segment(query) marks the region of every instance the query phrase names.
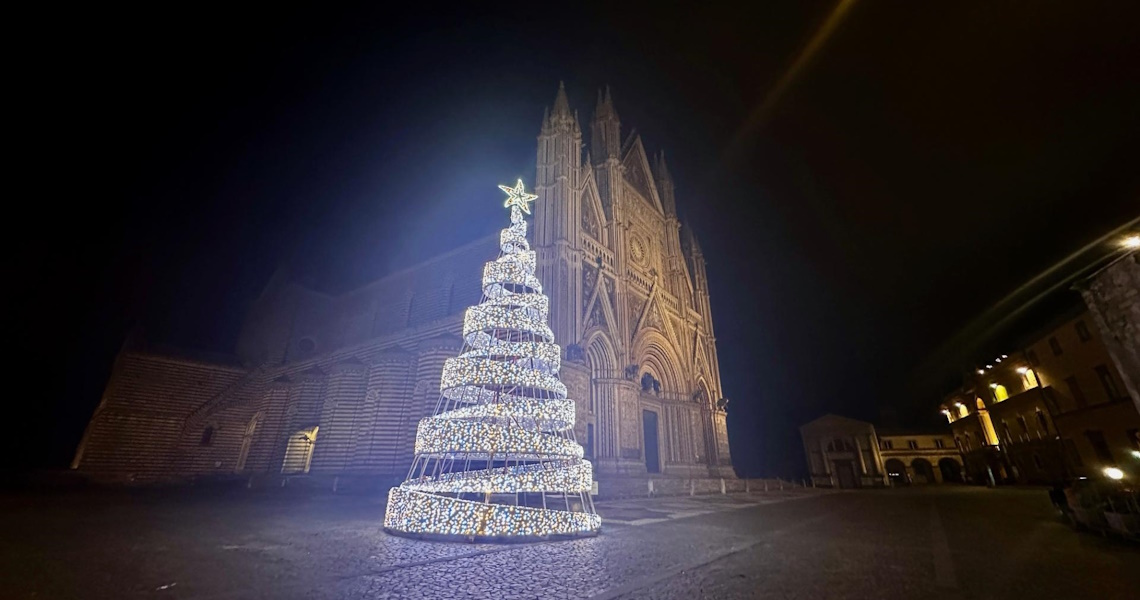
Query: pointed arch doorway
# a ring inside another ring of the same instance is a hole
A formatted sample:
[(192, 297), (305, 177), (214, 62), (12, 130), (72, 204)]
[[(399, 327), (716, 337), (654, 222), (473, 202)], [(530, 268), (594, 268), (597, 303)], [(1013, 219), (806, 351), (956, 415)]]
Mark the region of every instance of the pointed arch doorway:
[(658, 416), (656, 412), (649, 410), (642, 410), (643, 422), (643, 433), (644, 453), (647, 472), (652, 473), (660, 473), (660, 469), (658, 425)]

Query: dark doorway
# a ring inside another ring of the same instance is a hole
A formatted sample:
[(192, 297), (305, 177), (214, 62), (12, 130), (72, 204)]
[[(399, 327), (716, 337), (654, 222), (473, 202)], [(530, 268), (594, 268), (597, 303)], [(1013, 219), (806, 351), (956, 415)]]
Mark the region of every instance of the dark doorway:
[(938, 465), (941, 472), (943, 482), (948, 483), (962, 483), (961, 467), (958, 462), (951, 458), (944, 458), (939, 461)]
[(854, 466), (851, 461), (835, 461), (834, 465), (839, 487), (843, 489), (852, 489), (858, 487), (858, 482), (855, 476)]
[(660, 467), (658, 449), (658, 417), (657, 413), (647, 410), (643, 410), (643, 419), (644, 441), (646, 468), (649, 473), (660, 473)]
[(907, 475), (905, 464), (901, 461), (897, 459), (888, 459), (884, 465), (892, 485), (907, 485), (909, 482)]
[(931, 484), (936, 483), (933, 468), (930, 462), (924, 459), (919, 458), (912, 461), (912, 468), (914, 472), (914, 483)]

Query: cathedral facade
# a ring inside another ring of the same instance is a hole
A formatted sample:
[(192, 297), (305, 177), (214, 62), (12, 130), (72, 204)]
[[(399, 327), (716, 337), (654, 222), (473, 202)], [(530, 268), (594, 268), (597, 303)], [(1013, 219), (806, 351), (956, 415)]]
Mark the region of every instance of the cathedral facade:
[[(436, 409), (443, 361), (459, 353), (463, 311), (479, 301), (481, 265), (498, 254), (497, 233), (339, 296), (328, 295), (275, 275), (250, 310), (233, 356), (202, 358), (150, 347), (138, 339), (128, 340), (117, 358), (106, 389), (79, 446), (72, 467), (101, 480), (147, 481), (244, 474), (403, 478), (412, 459), (416, 424)], [(608, 90), (600, 94), (589, 128), (589, 148), (583, 144), (583, 130), (561, 86), (552, 108), (545, 114), (538, 139), (533, 248), (537, 251), (539, 277), (551, 302), (551, 327), (564, 352), (561, 376), (577, 406), (576, 435), (601, 480), (634, 476), (702, 478), (733, 477), (703, 254), (692, 232), (677, 217), (673, 183), (662, 154), (651, 160), (637, 134), (624, 137)]]

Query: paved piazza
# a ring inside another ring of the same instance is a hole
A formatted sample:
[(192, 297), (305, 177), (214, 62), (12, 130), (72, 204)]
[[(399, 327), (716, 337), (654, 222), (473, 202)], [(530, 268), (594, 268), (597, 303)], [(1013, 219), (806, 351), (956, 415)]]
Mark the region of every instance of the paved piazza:
[(1045, 490), (945, 487), (928, 489), (833, 493), (806, 491), (728, 496), (626, 500), (598, 504), (605, 525), (601, 537), (564, 542), (499, 546), (423, 542), (387, 536), (379, 528), (383, 505), (363, 498), (231, 492), (138, 491), (8, 495), (0, 499), (0, 596), (15, 598), (204, 598), (449, 598), (640, 598), (1135, 598), (1140, 585), (1140, 548), (1072, 530), (1054, 517)]

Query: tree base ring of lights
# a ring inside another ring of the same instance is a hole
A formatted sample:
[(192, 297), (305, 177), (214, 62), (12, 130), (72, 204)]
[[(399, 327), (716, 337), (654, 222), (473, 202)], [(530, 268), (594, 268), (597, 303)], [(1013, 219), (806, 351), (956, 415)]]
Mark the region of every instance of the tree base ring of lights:
[(421, 533), (407, 532), (385, 527), (383, 532), (394, 536), (421, 541), (453, 543), (488, 544), (521, 544), (545, 542), (567, 541), (586, 538), (597, 537), (600, 533), (600, 529), (576, 534), (551, 534), (543, 536), (483, 536), (479, 535), (467, 536), (444, 534)]

